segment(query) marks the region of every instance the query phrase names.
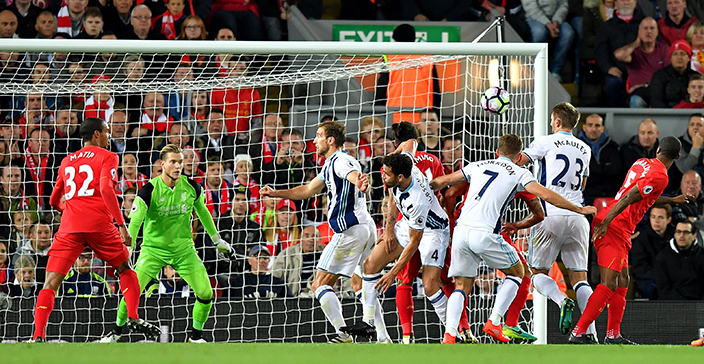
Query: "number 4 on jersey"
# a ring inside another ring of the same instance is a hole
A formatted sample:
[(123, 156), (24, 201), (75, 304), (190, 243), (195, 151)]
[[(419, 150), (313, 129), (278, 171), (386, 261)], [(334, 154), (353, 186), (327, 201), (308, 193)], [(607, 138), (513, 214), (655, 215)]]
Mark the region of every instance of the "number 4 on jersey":
[(89, 189), (89, 184), (93, 181), (94, 177), (94, 173), (90, 166), (85, 164), (79, 166), (78, 173), (82, 173), (86, 175), (86, 176), (80, 189), (76, 190), (76, 184), (74, 180), (76, 176), (76, 171), (73, 166), (69, 166), (65, 167), (66, 179), (65, 185), (71, 189), (64, 194), (65, 200), (70, 200), (76, 195), (76, 191), (79, 197), (84, 196), (94, 196), (94, 189)]

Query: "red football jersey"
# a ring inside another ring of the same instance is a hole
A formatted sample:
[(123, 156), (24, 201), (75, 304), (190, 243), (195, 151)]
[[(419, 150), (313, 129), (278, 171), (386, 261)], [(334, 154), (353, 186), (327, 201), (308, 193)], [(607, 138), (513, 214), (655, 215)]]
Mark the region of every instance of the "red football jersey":
[(661, 195), (668, 184), (669, 180), (666, 167), (657, 159), (647, 159), (643, 158), (636, 161), (627, 173), (626, 179), (615, 198), (605, 209), (610, 211), (617, 202), (622, 197), (635, 185), (638, 189), (643, 199), (630, 205), (620, 214), (613, 220), (609, 227), (633, 234), (637, 224), (648, 210)]
[[(117, 181), (118, 158), (117, 154), (97, 146), (87, 146), (78, 151), (67, 156), (62, 161), (53, 194), (64, 195), (65, 205), (59, 230), (63, 233), (81, 233), (102, 232), (111, 229), (115, 229), (113, 223), (113, 216), (109, 211), (111, 206), (107, 206), (101, 193), (100, 182), (103, 178), (108, 178), (111, 183), (111, 191), (114, 195), (114, 185)], [(124, 218), (119, 213), (118, 224), (124, 223)], [(106, 197), (114, 199), (117, 205), (117, 199), (115, 195)]]
[(441, 162), (440, 162), (439, 158), (431, 154), (424, 152), (416, 152), (414, 159), (416, 167), (427, 177), (429, 181), (440, 176), (445, 175), (445, 172)]

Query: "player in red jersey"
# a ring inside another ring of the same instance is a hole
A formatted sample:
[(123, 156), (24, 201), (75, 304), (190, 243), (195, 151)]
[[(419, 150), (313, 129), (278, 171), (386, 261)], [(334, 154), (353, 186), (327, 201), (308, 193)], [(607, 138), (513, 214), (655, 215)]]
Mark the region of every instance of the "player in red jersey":
[[(62, 213), (62, 222), (49, 251), (46, 281), (38, 296), (35, 311), (35, 329), (33, 337), (34, 342), (45, 341), (45, 330), (48, 318), (53, 309), (56, 293), (70, 268), (86, 247), (92, 249), (100, 259), (109, 262), (120, 274), (120, 286), (128, 306), (129, 326), (131, 330), (141, 332), (150, 338), (155, 338), (160, 332), (158, 328), (140, 319), (137, 312), (141, 290), (136, 274), (129, 265), (129, 252), (126, 245), (131, 245), (132, 239), (128, 231), (116, 197), (114, 185), (117, 181), (118, 155), (106, 149), (110, 139), (109, 129), (106, 122), (97, 118), (88, 118), (80, 125), (80, 133), (85, 144), (82, 149), (65, 157), (61, 164), (55, 187), (51, 194), (50, 203), (52, 207)], [(118, 228), (113, 224), (113, 220), (117, 222)]]
[[(501, 341), (507, 341), (512, 338), (529, 341), (533, 341), (537, 339), (536, 337), (522, 329), (518, 323), (521, 311), (525, 305), (529, 292), (531, 275), (531, 271), (523, 254), (510, 237), (519, 230), (524, 228), (528, 228), (540, 222), (544, 219), (545, 213), (539, 199), (534, 195), (526, 191), (522, 191), (517, 193), (514, 198), (525, 202), (531, 214), (529, 214), (519, 221), (514, 223), (504, 223), (501, 234), (504, 238), (517, 252), (525, 272), (515, 298), (510, 305), (505, 317), (505, 324), (502, 330), (504, 337), (497, 339)], [(445, 207), (450, 218), (450, 227), (453, 228), (455, 219), (458, 217), (461, 207), (455, 211), (456, 200), (458, 196), (466, 194), (469, 184), (465, 182), (451, 186), (445, 193)]]
[(593, 240), (601, 275), (601, 282), (593, 292), (581, 317), (570, 335), (569, 342), (576, 344), (592, 344), (585, 334), (588, 327), (608, 304), (609, 316), (605, 344), (634, 344), (633, 342), (622, 337), (620, 333), (620, 325), (625, 309), (627, 288), (629, 283), (628, 260), (628, 253), (631, 247), (631, 237), (637, 224), (654, 203), (684, 203), (695, 197), (682, 195), (675, 198), (661, 197), (662, 192), (668, 184), (667, 170), (679, 156), (681, 144), (677, 138), (669, 136), (661, 140), (655, 159), (638, 159), (629, 170), (624, 183), (613, 201), (594, 218)]

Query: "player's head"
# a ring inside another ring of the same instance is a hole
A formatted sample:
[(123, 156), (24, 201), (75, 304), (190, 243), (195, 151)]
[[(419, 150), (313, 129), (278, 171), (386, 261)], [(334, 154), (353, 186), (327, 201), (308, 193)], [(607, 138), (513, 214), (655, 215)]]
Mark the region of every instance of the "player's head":
[(675, 242), (679, 250), (687, 250), (691, 247), (694, 242), (696, 238), (696, 230), (692, 221), (687, 220), (683, 220), (676, 223), (674, 238), (675, 236)]
[(389, 188), (401, 185), (406, 185), (405, 181), (410, 181), (411, 174), (413, 166), (413, 162), (407, 154), (403, 153), (398, 153), (394, 154), (391, 154), (385, 157), (382, 162), (383, 163), (382, 172), (382, 179), (385, 185)]
[[(681, 147), (681, 142), (676, 137), (669, 136), (662, 139), (660, 143), (657, 151), (657, 155), (658, 159), (664, 158), (667, 160), (663, 161), (668, 168), (673, 161), (679, 158), (679, 155)], [(670, 163), (669, 165), (666, 162)]]
[(556, 132), (561, 130), (572, 131), (579, 121), (580, 117), (579, 111), (571, 104), (567, 102), (563, 102), (556, 105), (553, 109), (551, 117), (551, 121), (552, 131)]
[(499, 140), (499, 145), (498, 152), (499, 156), (507, 157), (513, 161), (515, 161), (523, 148), (523, 143), (521, 139), (518, 135), (514, 134), (508, 134), (503, 136)]
[(325, 121), (319, 125), (314, 141), (318, 154), (324, 156), (328, 155), (332, 149), (336, 151), (337, 150), (343, 148), (345, 140), (346, 130), (345, 125), (337, 121)]
[(182, 150), (179, 146), (172, 144), (168, 144), (160, 151), (159, 158), (161, 160), (162, 170), (162, 175), (174, 181), (179, 179), (181, 174), (184, 156)]
[(392, 34), (392, 37), (395, 42), (415, 42), (416, 37), (415, 33), (415, 29), (412, 25), (404, 23), (405, 24), (401, 24), (395, 28)]
[(407, 121), (403, 121), (392, 125), (392, 133), (394, 137), (397, 146), (404, 142), (408, 140), (417, 140), (418, 136), (418, 131), (416, 127), (413, 123)]
[(103, 148), (107, 148), (110, 139), (109, 128), (107, 124), (103, 119), (97, 118), (86, 118), (81, 124), (79, 131), (84, 142), (87, 145), (99, 146)]

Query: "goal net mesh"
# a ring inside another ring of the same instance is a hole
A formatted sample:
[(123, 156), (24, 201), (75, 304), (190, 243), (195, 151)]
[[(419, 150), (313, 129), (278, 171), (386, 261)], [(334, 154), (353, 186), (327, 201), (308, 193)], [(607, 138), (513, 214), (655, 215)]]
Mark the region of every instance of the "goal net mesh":
[[(103, 117), (112, 129), (109, 149), (120, 155), (117, 194), (126, 217), (139, 188), (160, 173), (159, 149), (172, 142), (184, 149), (183, 172), (203, 186), (207, 205), (220, 232), (238, 253), (231, 258), (218, 254), (194, 214), (193, 227), (196, 251), (204, 262), (215, 293), (215, 304), (203, 333), (207, 340), (260, 342), (275, 341), (321, 341), (334, 332), (310, 289), (312, 268), (332, 233), (326, 223), (327, 199), (324, 194), (293, 203), (259, 196), (263, 184), (279, 189), (296, 187), (316, 177), (323, 162), (312, 143), (318, 123), (331, 116), (347, 125), (346, 152), (355, 155), (372, 181), (369, 208), (381, 231), (385, 192), (380, 174), (381, 158), (394, 150), (390, 125), (401, 120), (416, 122), (425, 151), (439, 157), (448, 173), (471, 161), (493, 158), (501, 135), (516, 132), (527, 146), (534, 136), (534, 58), (523, 56), (490, 56), (310, 55), (302, 48), (299, 54), (195, 54), (0, 52), (0, 86), (2, 174), (0, 237), (0, 264), (2, 279), (0, 305), (0, 341), (23, 341), (31, 338), (34, 301), (43, 280), (52, 235), (58, 231), (61, 217), (48, 203), (62, 158), (83, 147), (77, 126), (87, 117)], [(113, 269), (91, 254), (80, 257), (61, 288), (46, 332), (49, 340), (96, 341), (112, 327), (121, 295)], [(174, 270), (166, 267), (150, 285), (139, 310), (163, 329), (162, 341), (185, 340), (195, 295)], [(483, 342), (492, 341), (480, 331), (489, 316), (500, 277), (488, 269), (480, 275), (469, 301), (468, 312), (474, 334)], [(417, 342), (440, 342), (443, 329), (417, 278), (412, 291), (417, 304), (413, 325)], [(490, 85), (507, 89), (512, 100), (509, 109), (501, 116), (485, 112), (480, 105), (481, 96)], [(347, 278), (335, 285), (349, 324), (361, 318), (361, 306)], [(267, 246), (272, 255), (258, 289), (252, 288), (251, 264), (265, 260), (248, 257), (249, 248), (259, 244)], [(382, 299), (391, 338), (398, 343), (401, 332), (392, 289)], [(512, 203), (506, 219), (515, 222), (526, 214), (524, 203)], [(520, 324), (532, 332), (531, 303), (522, 313)], [(139, 256), (140, 235), (131, 259)]]

